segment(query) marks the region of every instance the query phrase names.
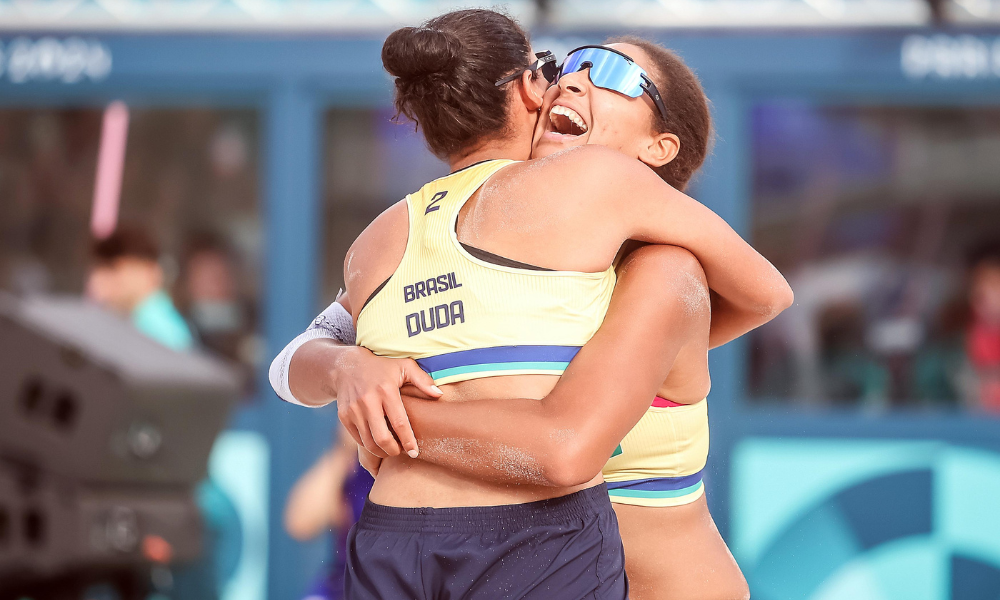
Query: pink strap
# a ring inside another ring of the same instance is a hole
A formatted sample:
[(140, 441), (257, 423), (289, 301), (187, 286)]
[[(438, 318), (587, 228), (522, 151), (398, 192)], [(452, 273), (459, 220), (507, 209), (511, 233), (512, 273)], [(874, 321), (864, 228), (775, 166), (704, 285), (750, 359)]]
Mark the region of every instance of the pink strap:
[(685, 406), (684, 404), (678, 403), (658, 396), (654, 398), (651, 406), (660, 408), (673, 407)]

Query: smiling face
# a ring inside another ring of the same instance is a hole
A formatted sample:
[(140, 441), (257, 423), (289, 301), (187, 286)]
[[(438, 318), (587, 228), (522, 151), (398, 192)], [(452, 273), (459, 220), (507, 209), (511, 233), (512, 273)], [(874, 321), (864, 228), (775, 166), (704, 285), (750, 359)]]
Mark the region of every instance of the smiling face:
[[(589, 144), (598, 144), (613, 148), (653, 166), (659, 166), (671, 161), (676, 155), (680, 145), (677, 136), (671, 133), (657, 133), (653, 126), (653, 117), (658, 114), (651, 98), (645, 93), (636, 98), (595, 86), (591, 81), (587, 70), (564, 74), (558, 82), (547, 90), (534, 136), (532, 158), (540, 158), (568, 148)], [(612, 44), (608, 46), (629, 56), (652, 77), (655, 72), (649, 57), (640, 47), (629, 44)]]

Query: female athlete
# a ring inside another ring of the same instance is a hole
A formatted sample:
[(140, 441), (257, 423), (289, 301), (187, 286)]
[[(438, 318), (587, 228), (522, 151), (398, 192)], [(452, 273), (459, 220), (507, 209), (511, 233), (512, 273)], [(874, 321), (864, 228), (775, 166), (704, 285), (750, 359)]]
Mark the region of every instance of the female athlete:
[[(407, 337), (436, 338), (438, 352), (407, 351), (428, 363), (440, 363), (438, 382), (452, 381), (441, 400), (488, 398), (536, 398), (527, 403), (538, 408), (555, 382), (546, 374), (560, 370), (558, 356), (499, 357), (496, 344), (460, 338), (468, 331), (482, 335), (489, 327), (488, 319), (473, 327), (472, 312), (433, 302), (442, 292), (456, 292), (463, 284), (453, 271), (433, 280), (409, 282), (415, 255), (434, 246), (434, 236), (450, 236), (455, 244), (441, 256), (481, 266), (500, 262), (507, 281), (478, 280), (481, 285), (525, 284), (528, 302), (492, 298), (493, 306), (536, 325), (525, 310), (552, 300), (560, 283), (605, 303), (604, 283), (618, 246), (627, 238), (684, 245), (696, 254), (720, 300), (712, 324), (712, 341), (723, 341), (763, 322), (790, 302), (790, 293), (780, 276), (708, 210), (657, 180), (635, 160), (590, 146), (526, 164), (496, 164), (499, 157), (523, 158), (536, 112), (544, 111), (538, 147), (577, 143), (605, 144), (627, 152), (670, 176), (669, 165), (686, 146), (670, 126), (671, 97), (660, 98), (652, 79), (673, 92), (660, 64), (637, 46), (623, 46), (637, 61), (605, 48), (589, 49), (579, 71), (566, 71), (557, 88), (541, 100), (532, 70), (476, 55), (476, 43), (486, 43), (474, 25), (452, 13), (386, 42), (386, 65), (397, 77), (397, 105), (418, 120), (432, 148), (448, 158), (454, 169), (472, 168), (435, 182), (430, 191), (388, 210), (358, 239), (345, 266), (350, 303), (366, 298), (354, 311), (361, 343), (370, 338), (379, 353), (406, 355), (391, 333), (379, 330), (409, 302), (427, 297), (426, 308), (405, 316)], [(382, 419), (385, 413), (408, 453), (416, 452), (414, 438), (385, 385), (384, 373), (394, 370), (393, 391), (408, 381), (434, 395), (430, 382), (406, 360), (375, 367), (376, 357), (314, 341), (295, 353), (291, 371), (292, 394), (303, 402), (317, 406), (339, 396), (343, 421), (370, 450), (392, 456), (383, 464), (372, 497), (373, 503), (398, 506), (484, 506), (506, 504), (537, 511), (547, 509), (526, 502), (548, 498), (566, 499), (591, 492), (600, 479), (565, 468), (558, 478), (534, 457), (514, 452), (490, 465), (476, 464), (465, 474), (455, 460), (477, 455), (476, 448), (448, 448), (449, 443), (489, 437), (431, 436), (419, 462), (396, 456), (400, 450)], [(643, 316), (642, 306), (656, 308), (672, 330), (646, 329), (653, 341), (626, 347), (643, 355), (622, 365), (646, 365), (629, 389), (631, 398), (652, 396), (672, 364), (680, 366), (684, 348), (698, 348), (679, 314), (693, 322), (699, 304), (696, 265), (677, 256), (677, 249), (649, 248), (630, 256), (618, 287), (633, 293), (608, 314), (607, 325), (622, 322), (621, 315)], [(519, 74), (491, 125), (481, 76)], [(590, 338), (585, 326), (571, 334), (525, 330), (506, 332), (502, 340), (536, 337), (509, 347), (541, 347), (540, 341)], [(490, 349), (493, 356), (475, 362), (466, 351), (464, 365), (442, 366), (441, 342)], [(398, 543), (400, 531), (377, 529), (403, 517), (384, 506), (371, 509), (379, 519), (369, 525), (373, 546), (384, 546), (390, 532)], [(631, 81), (610, 81), (597, 72), (619, 56), (627, 67), (646, 64), (645, 73), (634, 72)], [(690, 372), (686, 396), (677, 380), (665, 388), (688, 403), (707, 392), (707, 370), (702, 365), (701, 390)], [(371, 570), (396, 568), (361, 551), (355, 581), (362, 587), (371, 584)], [(636, 296), (631, 281), (643, 281), (673, 295), (654, 303)], [(413, 223), (439, 210), (452, 219), (444, 230)], [(405, 55), (418, 64), (408, 71), (393, 62), (393, 42), (405, 47)], [(564, 447), (583, 446), (584, 432), (564, 430)], [(447, 515), (468, 522), (488, 517), (481, 512)], [(458, 202), (444, 200), (457, 183), (465, 186)], [(464, 554), (477, 544), (465, 533), (459, 544)], [(576, 324), (601, 320), (583, 309)], [(683, 165), (689, 177), (705, 154)], [(649, 351), (662, 338), (674, 338), (673, 345)], [(498, 485), (487, 479), (526, 482), (518, 487)], [(704, 364), (705, 338), (699, 351), (687, 352)], [(642, 416), (642, 411), (626, 423), (617, 440)], [(426, 461), (437, 458), (452, 469), (442, 469)], [(509, 444), (501, 447), (514, 451), (531, 446)], [(490, 402), (468, 402), (472, 411)], [(556, 271), (547, 276), (531, 264)], [(479, 296), (478, 309), (490, 305)], [(486, 27), (486, 39), (498, 29)], [(474, 119), (456, 119), (464, 111)], [(660, 280), (639, 276), (654, 272)]]

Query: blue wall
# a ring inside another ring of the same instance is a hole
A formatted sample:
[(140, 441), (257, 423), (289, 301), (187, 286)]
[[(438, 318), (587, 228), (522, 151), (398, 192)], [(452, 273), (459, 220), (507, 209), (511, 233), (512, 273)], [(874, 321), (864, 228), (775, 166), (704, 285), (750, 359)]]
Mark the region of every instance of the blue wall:
[[(380, 38), (342, 36), (105, 35), (89, 34), (78, 37), (111, 57), (110, 68), (75, 77), (44, 61), (19, 71), (0, 71), (0, 105), (101, 105), (118, 98), (134, 105), (237, 105), (258, 108), (264, 134), (261, 171), (267, 261), (263, 325), (271, 355), (306, 325), (316, 308), (320, 211), (320, 139), (322, 110), (332, 106), (387, 106), (391, 90), (379, 62)], [(805, 97), (823, 103), (954, 105), (963, 104), (1000, 104), (1000, 52), (994, 52), (996, 32), (981, 32), (967, 39), (953, 36), (932, 38), (929, 31), (786, 34), (659, 33), (653, 36), (676, 50), (698, 71), (712, 100), (718, 141), (698, 186), (698, 196), (743, 233), (749, 229), (749, 108), (761, 98)], [(795, 449), (768, 445), (769, 441), (831, 439), (850, 444), (876, 439), (919, 441), (942, 440), (950, 449), (984, 451), (995, 459), (998, 424), (960, 415), (892, 415), (873, 417), (851, 414), (801, 413), (792, 408), (756, 408), (746, 404), (746, 345), (740, 341), (713, 353), (712, 449), (709, 498), (723, 532), (730, 532), (730, 497), (754, 497), (753, 474), (764, 448), (780, 456)], [(292, 600), (315, 573), (317, 548), (294, 543), (281, 529), (281, 510), (288, 488), (327, 442), (334, 415), (329, 411), (319, 414), (285, 404), (268, 394), (236, 417), (233, 427), (262, 433), (269, 442), (271, 476), (268, 599)], [(909, 76), (903, 71), (902, 48), (913, 34), (932, 70), (928, 75), (908, 62)], [(46, 33), (0, 36), (0, 48), (8, 59), (15, 44), (29, 51)], [(605, 32), (565, 36), (546, 31), (546, 39), (570, 47), (577, 41), (601, 41)], [(932, 468), (924, 464), (904, 484), (921, 488)], [(767, 598), (793, 597), (773, 586), (767, 588)], [(762, 552), (748, 546), (742, 557), (751, 562)], [(71, 49), (71, 36), (57, 35), (53, 39)], [(795, 593), (811, 592), (809, 579)], [(980, 59), (979, 47), (986, 48), (985, 64)], [(760, 581), (771, 581), (775, 574), (767, 572)], [(736, 502), (733, 510), (753, 510)], [(738, 476), (730, 487), (734, 463)], [(869, 489), (867, 499), (881, 497)]]

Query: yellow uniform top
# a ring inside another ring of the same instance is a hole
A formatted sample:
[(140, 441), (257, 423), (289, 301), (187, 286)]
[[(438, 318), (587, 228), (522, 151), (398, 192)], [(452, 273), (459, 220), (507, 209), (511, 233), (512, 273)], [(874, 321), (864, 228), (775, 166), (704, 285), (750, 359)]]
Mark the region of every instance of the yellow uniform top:
[(688, 405), (679, 405), (657, 397), (635, 427), (627, 434), (602, 470), (613, 503), (658, 507), (688, 504), (700, 498), (704, 492), (703, 477), (709, 450), (709, 432), (707, 400)]
[(561, 375), (572, 358), (601, 326), (617, 279), (613, 267), (598, 273), (546, 270), (515, 262), (459, 243), (456, 232), (459, 211), (473, 193), (493, 174), (514, 161), (495, 160), (479, 163), (429, 183), (406, 199), (409, 217), (409, 236), (402, 260), (393, 274), (369, 299), (357, 318), (357, 342), (379, 356), (413, 359), (440, 384), (498, 375), (546, 374)]

